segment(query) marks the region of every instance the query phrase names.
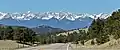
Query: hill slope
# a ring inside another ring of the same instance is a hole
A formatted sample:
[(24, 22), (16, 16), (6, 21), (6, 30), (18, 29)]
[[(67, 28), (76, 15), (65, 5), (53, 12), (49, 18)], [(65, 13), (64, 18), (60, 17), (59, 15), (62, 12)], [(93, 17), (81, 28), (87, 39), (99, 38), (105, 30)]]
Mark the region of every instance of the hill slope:
[(42, 25), (34, 28), (31, 29), (34, 31), (38, 33), (39, 34), (51, 33), (62, 32), (65, 30), (58, 28), (54, 28), (46, 25)]

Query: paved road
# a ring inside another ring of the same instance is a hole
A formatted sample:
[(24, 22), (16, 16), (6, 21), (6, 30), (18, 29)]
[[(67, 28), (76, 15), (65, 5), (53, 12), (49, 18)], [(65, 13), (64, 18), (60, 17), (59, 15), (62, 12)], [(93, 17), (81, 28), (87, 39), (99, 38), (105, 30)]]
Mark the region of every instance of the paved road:
[[(58, 43), (55, 44), (43, 45), (35, 47), (26, 48), (20, 49), (16, 49), (19, 50), (69, 50), (67, 49), (71, 50), (120, 50), (120, 49), (115, 48), (117, 49), (114, 48), (112, 49), (104, 49), (100, 48), (102, 49), (98, 48), (100, 49), (96, 48), (88, 48), (81, 46), (80, 45), (77, 49), (76, 46), (77, 45), (72, 45), (72, 46), (71, 48), (71, 44)], [(68, 46), (69, 46), (69, 47), (68, 48)], [(75, 49), (73, 49), (73, 48), (74, 48)]]
[[(57, 43), (55, 44), (43, 45), (35, 47), (26, 48), (20, 49), (16, 49), (19, 50), (67, 50), (67, 48), (69, 44)], [(69, 50), (72, 50), (70, 47)]]

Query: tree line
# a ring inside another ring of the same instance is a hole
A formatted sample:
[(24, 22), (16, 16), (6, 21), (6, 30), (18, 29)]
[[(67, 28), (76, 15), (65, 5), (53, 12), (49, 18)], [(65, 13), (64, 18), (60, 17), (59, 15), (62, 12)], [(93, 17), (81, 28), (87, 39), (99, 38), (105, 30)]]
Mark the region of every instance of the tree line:
[(87, 33), (86, 34), (85, 30), (79, 30), (79, 33), (75, 32), (71, 33), (65, 33), (68, 35), (61, 35), (63, 34), (57, 35), (60, 33), (54, 33), (44, 34), (37, 36), (39, 40), (37, 41), (40, 41), (41, 44), (45, 44), (58, 43), (65, 43), (72, 42), (76, 44), (78, 44), (78, 41), (83, 40), (85, 40), (83, 39), (87, 37), (85, 37)]
[(24, 43), (28, 42), (33, 43), (37, 40), (35, 32), (28, 28), (20, 26), (0, 26), (0, 40), (15, 40), (20, 43)]

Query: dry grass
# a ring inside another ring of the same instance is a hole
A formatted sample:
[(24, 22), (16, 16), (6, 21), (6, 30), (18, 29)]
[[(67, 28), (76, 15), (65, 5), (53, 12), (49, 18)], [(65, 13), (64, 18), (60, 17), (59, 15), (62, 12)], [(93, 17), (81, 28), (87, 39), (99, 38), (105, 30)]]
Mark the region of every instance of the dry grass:
[[(0, 40), (0, 50), (13, 50), (17, 48), (22, 48), (23, 46), (23, 44), (16, 43), (15, 41), (9, 40)], [(26, 44), (25, 46), (27, 46)]]
[(105, 48), (116, 48), (120, 49), (120, 39), (116, 40), (114, 39), (101, 45), (98, 47)]
[(75, 44), (71, 44), (74, 49), (76, 48), (76, 50), (80, 50), (78, 49), (85, 50), (120, 50), (120, 39), (114, 40), (116, 39), (114, 39), (110, 40), (110, 41), (100, 45), (93, 45), (89, 44), (91, 43), (91, 41), (90, 39), (87, 43), (86, 41), (86, 45), (82, 45), (78, 44), (77, 45)]
[(62, 35), (68, 36), (68, 33), (71, 34), (74, 32), (79, 33), (79, 30), (85, 30), (87, 33), (88, 29), (89, 28), (85, 28), (85, 29), (74, 30), (70, 31), (57, 34), (57, 36)]

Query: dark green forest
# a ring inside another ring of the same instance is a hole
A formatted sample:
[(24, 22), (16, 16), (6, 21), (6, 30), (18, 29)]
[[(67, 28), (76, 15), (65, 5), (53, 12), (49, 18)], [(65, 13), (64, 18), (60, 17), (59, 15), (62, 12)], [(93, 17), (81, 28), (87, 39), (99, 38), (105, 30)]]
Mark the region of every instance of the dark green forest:
[(3, 25), (1, 26), (0, 27), (0, 40), (15, 40), (20, 43), (24, 43), (28, 42), (33, 43), (37, 40), (35, 32), (34, 32), (30, 29), (25, 27), (19, 26), (7, 26)]
[(96, 39), (98, 45), (101, 44), (102, 44), (111, 40), (112, 39), (116, 39), (116, 40), (120, 38), (120, 9), (118, 9), (118, 10), (112, 13), (111, 16), (106, 19), (102, 19), (98, 18), (97, 20), (93, 20), (92, 24), (91, 25), (88, 30), (87, 36), (85, 37), (88, 37), (84, 40)]

